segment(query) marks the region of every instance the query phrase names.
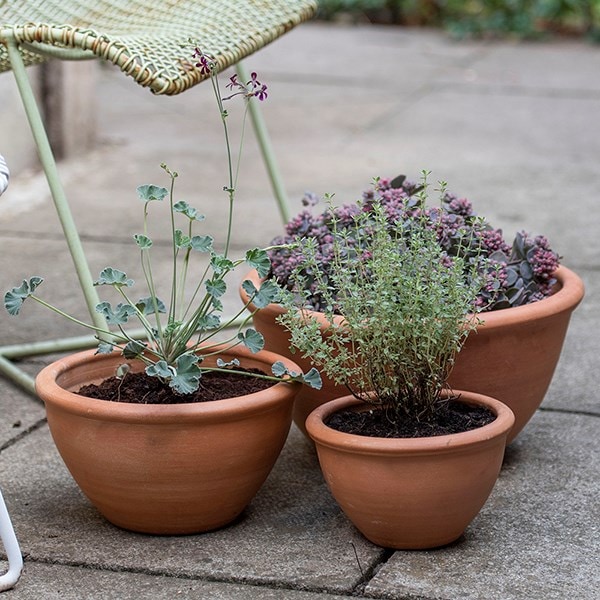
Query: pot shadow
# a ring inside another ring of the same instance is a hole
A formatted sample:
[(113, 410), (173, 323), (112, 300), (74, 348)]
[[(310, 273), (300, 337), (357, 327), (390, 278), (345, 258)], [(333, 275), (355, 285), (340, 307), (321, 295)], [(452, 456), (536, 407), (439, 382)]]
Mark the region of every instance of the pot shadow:
[(523, 455), (522, 448), (520, 444), (514, 442), (506, 447), (501, 469), (504, 470), (510, 470), (522, 461)]

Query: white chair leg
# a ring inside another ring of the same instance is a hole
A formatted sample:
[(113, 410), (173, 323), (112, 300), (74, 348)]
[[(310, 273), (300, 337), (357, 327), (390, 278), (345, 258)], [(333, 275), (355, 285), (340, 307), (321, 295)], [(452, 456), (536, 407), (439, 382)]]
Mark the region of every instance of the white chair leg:
[(5, 591), (12, 588), (16, 584), (20, 577), (23, 567), (23, 560), (21, 552), (8, 511), (1, 492), (0, 493), (0, 537), (4, 546), (8, 560), (9, 566), (8, 570), (4, 575), (0, 576), (0, 591)]

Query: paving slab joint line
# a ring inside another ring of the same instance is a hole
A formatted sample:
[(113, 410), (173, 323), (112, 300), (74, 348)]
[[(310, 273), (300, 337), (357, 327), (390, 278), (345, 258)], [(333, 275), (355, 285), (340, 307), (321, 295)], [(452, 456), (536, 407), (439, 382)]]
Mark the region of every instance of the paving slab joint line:
[(544, 407), (543, 406), (538, 409), (542, 412), (557, 413), (561, 414), (576, 415), (593, 417), (600, 418), (600, 412), (587, 411), (579, 410), (574, 410), (562, 408)]
[(27, 436), (47, 424), (47, 419), (44, 417), (27, 428), (21, 431), (15, 436), (10, 439), (0, 446), (0, 453), (10, 447), (14, 445)]
[(353, 591), (346, 589), (338, 589), (300, 584), (295, 585), (284, 581), (256, 580), (249, 580), (244, 578), (228, 577), (219, 577), (207, 575), (198, 575), (187, 572), (175, 572), (169, 569), (138, 568), (105, 564), (101, 563), (54, 559), (41, 557), (31, 557), (30, 553), (23, 551), (25, 567), (29, 564), (41, 564), (83, 569), (90, 571), (144, 575), (152, 577), (165, 577), (189, 581), (244, 586), (252, 587), (258, 589), (285, 590), (295, 592), (303, 592), (333, 596), (354, 597)]
[(377, 556), (373, 562), (364, 571), (359, 559), (354, 544), (352, 544), (355, 554), (359, 569), (361, 573), (361, 578), (357, 584), (353, 587), (351, 592), (353, 596), (356, 596), (364, 594), (366, 588), (370, 582), (382, 566), (383, 567), (388, 561), (394, 555), (395, 551), (391, 549), (382, 549), (381, 553)]

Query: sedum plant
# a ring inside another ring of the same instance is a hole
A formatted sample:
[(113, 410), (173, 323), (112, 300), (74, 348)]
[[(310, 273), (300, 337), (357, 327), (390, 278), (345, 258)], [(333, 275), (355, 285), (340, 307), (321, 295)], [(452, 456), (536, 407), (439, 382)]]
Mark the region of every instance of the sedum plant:
[[(272, 375), (240, 370), (238, 360), (227, 362), (217, 357), (216, 367), (204, 366), (204, 359), (223, 351), (223, 342), (229, 348), (242, 344), (255, 354), (264, 348), (264, 339), (260, 333), (246, 326), (251, 318), (244, 305), (233, 317), (224, 318), (221, 299), (227, 290), (226, 280), (241, 263), (254, 268), (265, 277), (271, 268), (267, 250), (256, 248), (248, 250), (243, 258), (230, 258), (231, 227), (239, 161), (234, 165), (227, 122), (228, 114), (223, 102), (236, 96), (242, 96), (247, 104), (253, 97), (263, 101), (267, 95), (267, 87), (259, 82), (255, 72), (247, 83), (240, 82), (234, 74), (227, 85), (232, 94), (222, 99), (214, 60), (196, 48), (197, 67), (210, 74), (223, 126), (228, 160), (228, 184), (224, 187), (229, 203), (229, 221), (224, 252), (218, 252), (210, 235), (195, 235), (195, 227), (205, 219), (199, 211), (184, 201), (176, 201), (174, 188), (177, 174), (165, 165), (161, 165), (170, 178), (169, 188), (153, 185), (143, 185), (137, 188), (137, 194), (143, 205), (143, 231), (134, 236), (147, 289), (144, 297), (135, 299), (130, 290), (134, 283), (125, 272), (113, 267), (104, 268), (93, 285), (113, 288), (122, 299), (116, 306), (105, 300), (95, 307), (104, 318), (107, 328), (80, 321), (47, 302), (37, 294), (44, 278), (36, 276), (28, 278), (4, 294), (4, 306), (11, 315), (19, 315), (24, 301), (29, 298), (74, 322), (94, 332), (99, 341), (98, 354), (119, 350), (125, 359), (138, 359), (144, 362), (146, 374), (166, 382), (178, 394), (187, 394), (198, 390), (203, 371), (232, 371), (274, 381), (295, 380), (320, 388), (320, 375), (315, 369), (306, 374), (289, 372), (281, 361), (272, 365)], [(170, 217), (170, 296), (167, 302), (158, 297), (151, 258), (155, 249), (148, 230), (148, 218), (151, 205), (168, 203)], [(262, 308), (277, 298), (280, 289), (274, 281), (268, 279), (257, 289), (249, 280), (242, 283), (256, 308)], [(124, 327), (134, 320), (141, 324), (142, 336), (128, 332)], [(207, 259), (204, 267), (193, 263), (200, 255)], [(124, 364), (116, 375), (122, 377), (128, 370)], [(201, 274), (190, 286), (188, 279), (197, 273)], [(214, 340), (227, 334), (226, 342)]]
[[(546, 238), (542, 236), (533, 237), (525, 232), (518, 232), (511, 244), (506, 242), (501, 231), (475, 213), (471, 204), (466, 198), (460, 198), (444, 189), (438, 206), (426, 206), (419, 195), (423, 186), (408, 181), (404, 175), (392, 179), (377, 179), (373, 187), (364, 193), (361, 203), (346, 203), (316, 214), (310, 209), (318, 203), (318, 197), (308, 193), (304, 199), (305, 209), (287, 224), (285, 234), (273, 241), (274, 247), (268, 251), (272, 262), (272, 278), (286, 288), (290, 288), (292, 275), (302, 260), (301, 249), (292, 245), (297, 237), (311, 237), (314, 241), (316, 258), (323, 276), (330, 279), (333, 272), (332, 251), (333, 226), (345, 231), (349, 239), (355, 236), (354, 219), (359, 212), (372, 213), (374, 204), (378, 203), (383, 207), (388, 227), (391, 233), (398, 227), (417, 221), (434, 231), (441, 250), (451, 257), (459, 257), (476, 267), (480, 288), (477, 295), (476, 307), (483, 312), (519, 306), (541, 300), (551, 294), (555, 283), (553, 274), (559, 263), (559, 257), (550, 247)], [(307, 301), (316, 310), (322, 310), (325, 303), (310, 273), (304, 269), (305, 281), (310, 294)]]
[[(441, 248), (430, 220), (424, 217), (397, 224), (396, 229), (390, 229), (385, 206), (380, 201), (373, 201), (367, 210), (358, 210), (344, 221), (330, 204), (330, 268), (324, 270), (318, 244), (312, 236), (297, 241), (303, 260), (291, 273), (292, 290), (282, 296), (286, 310), (279, 320), (290, 331), (291, 346), (307, 357), (338, 385), (345, 385), (353, 395), (364, 401), (385, 407), (389, 419), (393, 424), (408, 419), (417, 422), (432, 422), (444, 405), (442, 394), (456, 355), (469, 333), (477, 324), (475, 306), (480, 283), (476, 268), (462, 256), (451, 256)], [(315, 291), (321, 299), (321, 307), (328, 325), (322, 331), (318, 315), (309, 308)], [(426, 182), (418, 194), (421, 204), (426, 203)]]

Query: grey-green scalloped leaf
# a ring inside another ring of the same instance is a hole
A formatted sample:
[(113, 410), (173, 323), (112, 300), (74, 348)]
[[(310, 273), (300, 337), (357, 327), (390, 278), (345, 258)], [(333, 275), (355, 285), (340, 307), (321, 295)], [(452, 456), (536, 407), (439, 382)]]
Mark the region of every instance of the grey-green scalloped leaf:
[(120, 325), (128, 322), (129, 317), (136, 315), (136, 309), (132, 305), (120, 303), (113, 309), (110, 303), (105, 301), (98, 304), (95, 308), (96, 311), (104, 316), (109, 325)]
[(197, 209), (191, 206), (185, 201), (179, 201), (173, 205), (174, 211), (180, 213), (184, 215), (193, 221), (203, 221), (206, 217), (198, 212)]
[(132, 340), (125, 345), (122, 352), (123, 356), (128, 359), (134, 359), (139, 357), (143, 353), (147, 346), (147, 344), (137, 340)]
[(246, 251), (245, 259), (246, 263), (251, 267), (256, 269), (259, 277), (263, 278), (267, 276), (271, 269), (271, 263), (268, 254), (265, 250), (257, 248)]
[(114, 347), (114, 345), (113, 344), (109, 342), (101, 341), (98, 345), (97, 349), (95, 353), (96, 354), (109, 354), (113, 351)]
[(253, 353), (256, 353), (260, 351), (264, 348), (264, 338), (261, 333), (252, 328), (250, 328), (243, 332), (239, 332), (237, 337), (244, 345), (247, 348)]
[(197, 322), (197, 329), (204, 331), (218, 328), (221, 322), (219, 316), (215, 314), (207, 314), (199, 318)]
[(163, 187), (149, 184), (137, 186), (136, 190), (139, 198), (146, 203), (152, 201), (162, 201), (168, 194), (168, 190)]
[(33, 276), (28, 280), (24, 279), (21, 285), (13, 288), (9, 291), (5, 293), (4, 300), (4, 305), (9, 314), (14, 316), (19, 314), (22, 304), (27, 297), (31, 296), (37, 287), (43, 282), (43, 278), (37, 276)]
[(322, 380), (320, 372), (316, 368), (312, 367), (307, 373), (302, 375), (300, 381), (316, 390), (320, 390), (322, 387)]
[(225, 361), (221, 358), (217, 358), (216, 362), (216, 366), (219, 368), (239, 367), (240, 363), (239, 359), (235, 358), (234, 358), (230, 361)]
[(134, 239), (137, 245), (141, 250), (145, 250), (151, 248), (153, 244), (152, 240), (148, 236), (141, 234), (135, 234)]
[(224, 295), (227, 289), (226, 283), (221, 279), (213, 279), (205, 281), (205, 285), (206, 289), (209, 295), (214, 299), (218, 298)]
[(162, 300), (157, 297), (156, 298), (150, 297), (141, 298), (138, 300), (135, 306), (145, 316), (155, 314), (155, 306), (158, 313), (166, 313), (166, 306)]
[(169, 366), (165, 360), (160, 360), (155, 363), (147, 366), (145, 370), (146, 374), (152, 377), (158, 377), (162, 379), (169, 379), (174, 376), (175, 372), (173, 368)]
[(174, 243), (177, 248), (189, 248), (191, 245), (191, 241), (190, 237), (184, 234), (181, 230), (177, 229), (174, 233)]
[(278, 285), (272, 280), (268, 279), (262, 283), (259, 289), (257, 290), (253, 283), (249, 280), (245, 280), (242, 284), (243, 289), (247, 292), (253, 304), (258, 308), (263, 308), (275, 301), (279, 297), (280, 289)]
[(319, 390), (322, 386), (322, 379), (319, 371), (313, 367), (306, 374), (294, 372), (289, 370), (282, 361), (276, 361), (271, 368), (273, 374), (277, 377), (283, 377), (287, 375), (291, 381), (296, 381), (308, 385), (313, 388)]
[(210, 263), (211, 267), (215, 273), (220, 274), (228, 272), (234, 269), (235, 265), (230, 259), (223, 255), (213, 254), (211, 257)]
[(288, 371), (287, 367), (285, 365), (282, 361), (277, 361), (272, 365), (271, 369), (274, 376), (279, 377), (283, 377)]
[(93, 283), (95, 286), (106, 285), (111, 285), (117, 287), (131, 287), (135, 282), (127, 277), (126, 273), (117, 269), (110, 267), (106, 267), (100, 272), (99, 279)]
[(209, 235), (204, 236), (193, 236), (191, 239), (191, 247), (195, 250), (201, 252), (208, 252), (212, 251), (213, 247), (213, 243), (214, 239)]
[(171, 388), (181, 394), (190, 394), (198, 389), (201, 376), (201, 371), (197, 365), (199, 358), (193, 354), (184, 354), (177, 358), (175, 365), (175, 374), (171, 379), (169, 384)]

